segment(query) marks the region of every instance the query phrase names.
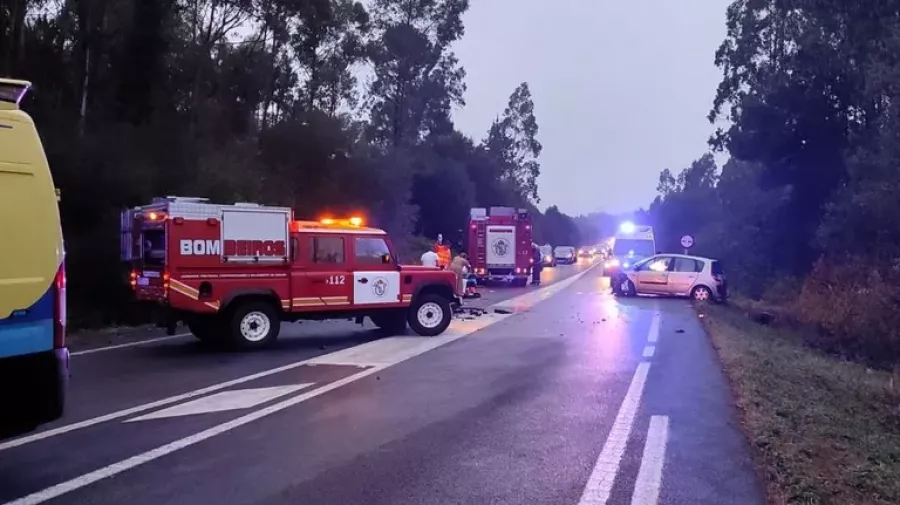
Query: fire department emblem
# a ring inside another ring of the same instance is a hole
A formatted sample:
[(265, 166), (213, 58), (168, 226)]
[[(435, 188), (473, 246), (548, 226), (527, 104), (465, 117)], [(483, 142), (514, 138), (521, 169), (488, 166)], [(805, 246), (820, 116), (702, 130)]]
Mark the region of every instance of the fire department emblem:
[(500, 257), (505, 256), (508, 254), (510, 247), (508, 240), (503, 238), (500, 238), (493, 241), (491, 245), (493, 251), (495, 255)]
[(379, 277), (373, 283), (372, 288), (373, 292), (376, 296), (381, 297), (385, 295), (387, 291), (388, 286), (388, 282), (383, 278)]

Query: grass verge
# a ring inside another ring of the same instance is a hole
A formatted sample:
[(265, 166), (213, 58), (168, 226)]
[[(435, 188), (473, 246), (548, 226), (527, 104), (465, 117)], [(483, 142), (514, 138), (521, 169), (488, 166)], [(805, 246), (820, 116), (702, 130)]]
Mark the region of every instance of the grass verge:
[(900, 504), (900, 414), (897, 397), (889, 390), (890, 377), (887, 373), (871, 371), (859, 364), (843, 362), (806, 347), (798, 334), (789, 330), (761, 325), (750, 320), (744, 313), (728, 307), (710, 306), (702, 309), (705, 324), (731, 382), (759, 471), (766, 481), (770, 503), (864, 505)]

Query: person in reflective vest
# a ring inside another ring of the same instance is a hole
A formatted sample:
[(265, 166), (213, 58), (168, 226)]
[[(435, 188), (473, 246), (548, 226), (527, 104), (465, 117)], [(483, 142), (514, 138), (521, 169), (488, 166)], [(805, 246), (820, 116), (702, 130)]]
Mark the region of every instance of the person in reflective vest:
[(442, 268), (446, 269), (450, 267), (451, 259), (451, 252), (449, 247), (439, 243), (435, 245), (435, 251), (438, 256), (438, 266)]

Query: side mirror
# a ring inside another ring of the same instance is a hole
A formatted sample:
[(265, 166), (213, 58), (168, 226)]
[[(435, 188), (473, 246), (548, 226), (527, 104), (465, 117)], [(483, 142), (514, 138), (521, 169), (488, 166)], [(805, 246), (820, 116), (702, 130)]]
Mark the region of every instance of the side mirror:
[(382, 255), (382, 263), (386, 264), (390, 264), (393, 263), (393, 258), (391, 254), (390, 253), (386, 253)]

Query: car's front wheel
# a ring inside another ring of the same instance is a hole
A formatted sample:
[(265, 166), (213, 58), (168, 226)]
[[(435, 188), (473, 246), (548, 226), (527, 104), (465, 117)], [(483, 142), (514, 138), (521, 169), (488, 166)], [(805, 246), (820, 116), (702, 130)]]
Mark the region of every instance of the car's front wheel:
[(428, 294), (416, 298), (410, 307), (408, 315), (408, 322), (413, 331), (419, 335), (424, 336), (435, 336), (444, 332), (450, 324), (452, 317), (452, 309), (450, 300), (442, 296), (434, 294)]
[(623, 276), (622, 278), (614, 280), (613, 289), (613, 293), (618, 295), (625, 296), (636, 296), (636, 290), (635, 286), (631, 280)]

